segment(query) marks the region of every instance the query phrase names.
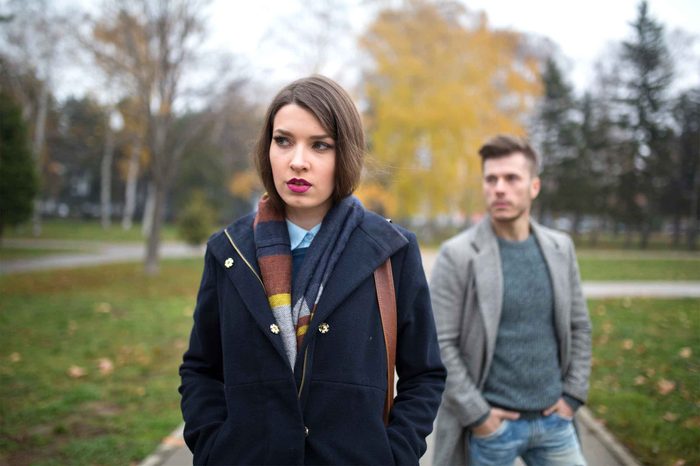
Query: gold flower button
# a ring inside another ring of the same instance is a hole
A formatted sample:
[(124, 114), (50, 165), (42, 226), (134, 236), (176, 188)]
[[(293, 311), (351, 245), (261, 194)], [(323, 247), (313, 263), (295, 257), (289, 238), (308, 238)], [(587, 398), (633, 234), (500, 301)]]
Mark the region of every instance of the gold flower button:
[(227, 258), (224, 264), (226, 268), (231, 268), (234, 262), (234, 261), (231, 257)]
[(319, 332), (323, 334), (324, 334), (328, 333), (330, 328), (329, 324), (324, 322), (325, 323), (321, 323), (318, 327)]
[(278, 334), (280, 333), (280, 329), (278, 325), (276, 324), (271, 324), (270, 327), (271, 332), (274, 334)]

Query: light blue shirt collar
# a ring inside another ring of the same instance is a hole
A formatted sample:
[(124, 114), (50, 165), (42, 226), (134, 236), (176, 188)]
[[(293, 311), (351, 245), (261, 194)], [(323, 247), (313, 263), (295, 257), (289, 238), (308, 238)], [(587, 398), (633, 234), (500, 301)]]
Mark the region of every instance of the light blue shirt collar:
[(309, 247), (315, 236), (321, 228), (321, 222), (308, 231), (286, 219), (286, 222), (289, 234), (291, 251), (295, 249)]

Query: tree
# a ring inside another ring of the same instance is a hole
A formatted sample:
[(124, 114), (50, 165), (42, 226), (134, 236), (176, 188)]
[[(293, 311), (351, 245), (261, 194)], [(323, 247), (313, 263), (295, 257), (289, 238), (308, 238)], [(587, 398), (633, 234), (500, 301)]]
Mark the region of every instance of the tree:
[(167, 194), (177, 172), (178, 165), (193, 132), (183, 134), (176, 129), (176, 105), (183, 96), (182, 76), (194, 61), (197, 41), (204, 34), (203, 21), (200, 16), (201, 2), (182, 0), (164, 0), (153, 2), (142, 0), (131, 0), (112, 7), (107, 4), (102, 18), (93, 25), (93, 51), (99, 63), (108, 74), (121, 78), (127, 87), (136, 97), (146, 123), (146, 141), (151, 159), (149, 175), (153, 208), (150, 220), (151, 228), (147, 239), (145, 269), (148, 274), (157, 273), (159, 268), (159, 251), (161, 228), (166, 209)]
[(539, 198), (539, 210), (544, 213), (568, 211), (573, 207), (575, 200), (567, 196), (563, 198), (563, 191), (567, 189), (567, 184), (562, 178), (563, 174), (568, 176), (567, 169), (575, 170), (576, 150), (580, 127), (579, 123), (580, 117), (571, 85), (567, 83), (559, 66), (553, 58), (548, 58), (542, 75), (543, 94), (538, 106), (534, 127), (531, 132), (533, 140), (539, 147), (542, 160), (542, 173), (543, 177), (542, 188)]
[(67, 204), (73, 213), (88, 217), (99, 216), (101, 191), (100, 181), (104, 147), (109, 136), (106, 126), (109, 114), (107, 109), (92, 97), (69, 97), (58, 106), (55, 112), (59, 114), (60, 124), (50, 127), (47, 137), (47, 155), (50, 160), (45, 176), (44, 199), (47, 205), (54, 205)]
[(675, 108), (675, 115), (680, 131), (678, 142), (678, 149), (680, 161), (676, 173), (674, 186), (678, 195), (678, 208), (686, 211), (689, 220), (687, 228), (687, 247), (692, 250), (696, 249), (700, 218), (700, 88), (696, 88), (682, 94)]
[(480, 211), (480, 165), (476, 150), (485, 139), (497, 132), (524, 134), (524, 119), (540, 89), (537, 69), (538, 61), (528, 48), (523, 36), (509, 31), (498, 31), (490, 28), (485, 16), (471, 16), (465, 8), (455, 2), (435, 3), (422, 0), (411, 0), (398, 9), (383, 9), (360, 40), (372, 64), (365, 74), (367, 107), (366, 117), (371, 153), (383, 168), (367, 178), (366, 182), (377, 185), (390, 193), (397, 201), (397, 210), (387, 214), (402, 217), (420, 215), (428, 218), (454, 211), (457, 205), (465, 214)]
[(280, 49), (290, 51), (282, 57), (292, 57), (293, 62), (289, 64), (302, 75), (318, 73), (333, 74), (330, 69), (331, 62), (330, 58), (336, 58), (347, 56), (348, 52), (343, 46), (348, 42), (352, 25), (349, 19), (349, 6), (347, 0), (305, 0), (296, 3), (298, 10), (289, 15), (285, 15), (279, 22), (270, 28), (268, 39), (274, 48), (273, 52), (277, 57)]
[[(172, 200), (178, 213), (185, 206), (194, 190), (201, 190), (208, 204), (216, 210), (217, 218), (223, 222), (228, 222), (234, 217), (248, 212), (251, 207), (251, 200), (262, 193), (262, 186), (251, 164), (250, 154), (252, 149), (253, 137), (260, 128), (261, 111), (249, 101), (250, 89), (245, 79), (240, 78), (231, 80), (222, 93), (211, 96), (205, 110), (197, 118), (209, 121), (205, 128), (189, 146), (183, 157), (177, 180), (178, 190), (174, 193)], [(186, 125), (188, 119), (183, 119), (180, 124)]]
[[(31, 151), (37, 173), (43, 173), (47, 122), (52, 101), (52, 88), (54, 84), (54, 70), (60, 54), (62, 39), (65, 35), (64, 20), (54, 12), (49, 2), (42, 0), (27, 2), (20, 0), (11, 0), (4, 6), (7, 8), (0, 40), (3, 46), (4, 66), (11, 63), (14, 70), (6, 74), (9, 92), (16, 98), (22, 108), (22, 118), (27, 124), (31, 142)], [(34, 233), (37, 237), (41, 231), (41, 201), (38, 196), (34, 203), (33, 214)]]
[(38, 182), (35, 170), (35, 166), (28, 143), (27, 128), (22, 120), (20, 108), (6, 92), (0, 91), (0, 240), (6, 226), (16, 225), (30, 218), (33, 210), (33, 201), (38, 190)]
[(627, 171), (622, 175), (619, 194), (626, 202), (628, 207), (639, 212), (639, 226), (641, 230), (640, 245), (646, 248), (654, 217), (662, 214), (662, 195), (670, 183), (673, 164), (671, 160), (673, 134), (671, 124), (669, 89), (673, 79), (673, 65), (665, 39), (663, 26), (649, 15), (647, 1), (639, 3), (637, 19), (631, 24), (634, 32), (631, 39), (622, 43), (621, 61), (626, 72), (623, 76), (624, 93), (620, 102), (624, 113), (618, 124), (628, 135), (629, 150), (621, 155), (627, 156)]

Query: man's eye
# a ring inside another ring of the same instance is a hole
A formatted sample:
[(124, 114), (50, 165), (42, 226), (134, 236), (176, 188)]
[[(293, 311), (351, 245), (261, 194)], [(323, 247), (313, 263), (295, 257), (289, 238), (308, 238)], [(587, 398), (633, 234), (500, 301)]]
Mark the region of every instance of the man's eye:
[(290, 142), (288, 138), (283, 136), (277, 136), (273, 137), (273, 139), (276, 144), (281, 147), (285, 147), (290, 145)]

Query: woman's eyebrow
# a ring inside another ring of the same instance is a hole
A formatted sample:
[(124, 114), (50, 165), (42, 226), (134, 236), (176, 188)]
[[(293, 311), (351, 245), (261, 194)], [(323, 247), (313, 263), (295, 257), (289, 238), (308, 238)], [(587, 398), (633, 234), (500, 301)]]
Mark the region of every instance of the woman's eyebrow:
[[(278, 128), (274, 129), (273, 134), (279, 134), (285, 136), (293, 136), (295, 135), (291, 132), (283, 128)], [(333, 138), (329, 135), (325, 133), (322, 134), (309, 136), (309, 139), (316, 140), (329, 139), (333, 140)]]

